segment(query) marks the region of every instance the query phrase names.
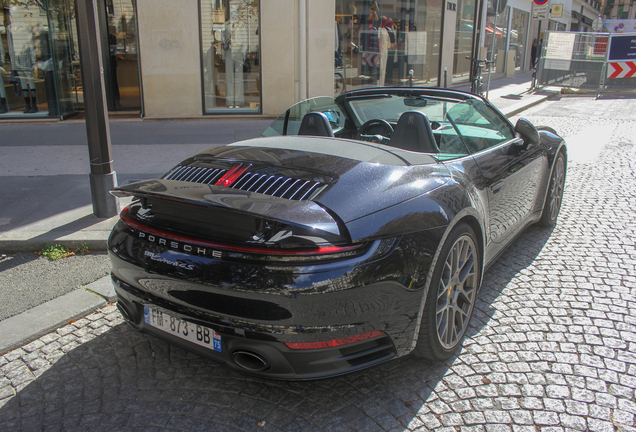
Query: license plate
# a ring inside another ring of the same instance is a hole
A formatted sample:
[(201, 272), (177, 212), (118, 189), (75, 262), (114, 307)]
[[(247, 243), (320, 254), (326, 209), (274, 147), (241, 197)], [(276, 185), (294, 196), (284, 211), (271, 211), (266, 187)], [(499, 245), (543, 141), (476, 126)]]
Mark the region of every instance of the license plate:
[(144, 307), (144, 319), (146, 324), (183, 339), (218, 352), (222, 352), (221, 337), (217, 332), (210, 328), (192, 323), (170, 315), (164, 312), (145, 306)]

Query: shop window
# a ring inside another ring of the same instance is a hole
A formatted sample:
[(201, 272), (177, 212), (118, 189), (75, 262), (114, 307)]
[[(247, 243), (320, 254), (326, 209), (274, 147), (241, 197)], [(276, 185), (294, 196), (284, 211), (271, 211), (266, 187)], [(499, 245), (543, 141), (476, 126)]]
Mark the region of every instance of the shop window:
[[(470, 73), (471, 61), (465, 57), (470, 57), (472, 53), (473, 37), (473, 29), (475, 17), (475, 0), (457, 0), (457, 7), (455, 36), (454, 58), (453, 67), (453, 78), (459, 78), (464, 77), (468, 79)], [(454, 79), (453, 82), (461, 82)]]
[(438, 0), (422, 1), (410, 0), (358, 1), (346, 0), (336, 0), (335, 32), (336, 36), (334, 63), (338, 80), (342, 77), (348, 90), (359, 88), (382, 86), (416, 86), (437, 85), (438, 81), (441, 43), (442, 8), (443, 2)]
[(46, 10), (35, 3), (31, 4), (16, 2), (11, 2), (1, 9), (2, 27), (5, 31), (0, 34), (0, 75), (2, 82), (0, 89), (0, 115), (27, 115), (31, 117), (38, 117), (58, 114), (57, 99), (55, 89), (55, 83), (49, 31)]
[(509, 50), (515, 51), (515, 69), (519, 70), (523, 68), (525, 63), (526, 47), (527, 34), (528, 30), (529, 13), (514, 8), (510, 34)]
[(259, 0), (200, 0), (201, 24), (202, 70), (202, 77), (205, 113), (233, 113), (260, 112), (260, 51), (259, 28)]
[(486, 25), (485, 32), (485, 44), (487, 51), (487, 59), (495, 62), (495, 67), (496, 72), (504, 72), (506, 65), (506, 51), (508, 35), (508, 30), (510, 7), (506, 7), (500, 14), (492, 8), (496, 2), (489, 0), (488, 4)]

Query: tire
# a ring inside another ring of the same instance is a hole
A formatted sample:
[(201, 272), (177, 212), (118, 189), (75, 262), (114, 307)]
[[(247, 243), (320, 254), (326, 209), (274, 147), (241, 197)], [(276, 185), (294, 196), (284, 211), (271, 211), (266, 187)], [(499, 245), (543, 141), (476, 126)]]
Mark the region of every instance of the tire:
[(441, 361), (450, 357), (461, 344), (472, 316), (481, 278), (481, 262), (477, 239), (472, 229), (466, 223), (460, 223), (453, 229), (442, 247), (438, 260), (433, 273), (424, 308), (417, 345), (414, 351), (416, 355), (433, 360)]
[(557, 155), (552, 168), (548, 190), (541, 218), (539, 222), (540, 225), (546, 227), (550, 227), (555, 226), (561, 205), (563, 196), (564, 186), (567, 164), (564, 153), (561, 150)]

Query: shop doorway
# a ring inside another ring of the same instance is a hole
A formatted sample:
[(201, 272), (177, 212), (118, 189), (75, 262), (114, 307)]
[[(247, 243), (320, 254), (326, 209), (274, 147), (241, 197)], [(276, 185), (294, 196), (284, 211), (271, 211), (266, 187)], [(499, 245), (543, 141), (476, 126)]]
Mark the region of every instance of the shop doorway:
[(109, 111), (124, 111), (141, 112), (141, 96), (140, 87), (137, 34), (137, 13), (135, 0), (99, 0), (100, 36), (101, 40), (105, 82), (106, 98)]

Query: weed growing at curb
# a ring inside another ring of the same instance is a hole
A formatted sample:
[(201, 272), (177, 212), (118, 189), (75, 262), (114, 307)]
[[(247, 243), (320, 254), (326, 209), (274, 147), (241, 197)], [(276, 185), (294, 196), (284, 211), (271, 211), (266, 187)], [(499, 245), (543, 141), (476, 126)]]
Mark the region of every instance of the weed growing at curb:
[(76, 255), (85, 255), (90, 253), (91, 251), (85, 243), (83, 243), (73, 251), (68, 248), (64, 246), (59, 244), (46, 246), (39, 254), (43, 255), (49, 258), (51, 261)]

